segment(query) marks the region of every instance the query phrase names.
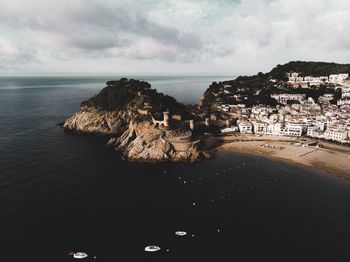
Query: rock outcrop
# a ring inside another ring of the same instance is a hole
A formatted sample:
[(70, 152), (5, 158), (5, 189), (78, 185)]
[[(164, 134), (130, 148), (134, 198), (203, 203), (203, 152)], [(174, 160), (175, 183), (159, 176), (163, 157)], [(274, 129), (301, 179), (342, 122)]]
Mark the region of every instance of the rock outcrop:
[(152, 121), (157, 114), (164, 111), (169, 110), (174, 114), (180, 115), (185, 118), (191, 115), (182, 104), (178, 103), (174, 98), (158, 93), (145, 82), (133, 80), (122, 79), (118, 81), (111, 81), (107, 82), (107, 86), (97, 95), (81, 103), (80, 111), (65, 121), (63, 126), (66, 131), (77, 133), (107, 135), (111, 137), (108, 144), (123, 154), (124, 158), (130, 161), (144, 161), (148, 162), (169, 161), (188, 161), (192, 162), (198, 160), (204, 155), (198, 150), (197, 143), (187, 143), (187, 150), (176, 150), (173, 144), (166, 139), (167, 129), (155, 125)]

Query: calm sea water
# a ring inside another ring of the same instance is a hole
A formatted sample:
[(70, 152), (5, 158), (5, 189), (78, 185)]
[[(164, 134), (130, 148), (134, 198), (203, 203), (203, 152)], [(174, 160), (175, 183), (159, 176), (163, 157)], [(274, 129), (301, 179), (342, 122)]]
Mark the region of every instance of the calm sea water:
[[(206, 261), (210, 259), (218, 261), (350, 261), (350, 183), (311, 169), (249, 155), (225, 153), (219, 154), (215, 159), (195, 164), (133, 164), (121, 161), (119, 154), (104, 146), (103, 139), (64, 133), (56, 124), (62, 121), (78, 110), (80, 102), (98, 92), (111, 77), (85, 78), (0, 78), (0, 261), (73, 261), (68, 252), (83, 250), (91, 256), (85, 261)], [(212, 81), (224, 79), (212, 77), (143, 77), (160, 91), (174, 96), (181, 102), (194, 103)], [(151, 254), (143, 251), (146, 245), (158, 245), (162, 248), (160, 252)], [(178, 230), (186, 231), (188, 235), (180, 238), (174, 234)]]

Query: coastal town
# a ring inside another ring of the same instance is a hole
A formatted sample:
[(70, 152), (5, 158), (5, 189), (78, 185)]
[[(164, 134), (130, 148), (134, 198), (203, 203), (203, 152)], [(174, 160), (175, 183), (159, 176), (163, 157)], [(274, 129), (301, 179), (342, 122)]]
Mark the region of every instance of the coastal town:
[[(350, 144), (350, 79), (348, 73), (336, 74), (331, 74), (327, 76), (303, 76), (297, 72), (286, 73), (286, 80), (282, 81), (271, 77), (267, 80), (268, 84), (280, 92), (270, 94), (270, 97), (276, 101), (275, 105), (268, 104), (255, 104), (247, 107), (246, 103), (237, 103), (237, 100), (243, 102), (249, 99), (247, 95), (244, 94), (246, 90), (239, 88), (232, 92), (232, 85), (228, 84), (218, 85), (220, 86), (210, 93), (215, 98), (210, 105), (210, 121), (217, 123), (220, 127), (221, 134), (226, 135), (233, 135), (238, 133), (245, 134), (268, 135), (275, 136), (298, 137), (304, 136), (338, 142), (344, 144)], [(316, 90), (322, 87), (326, 92), (319, 96), (316, 101), (312, 96), (307, 96), (307, 90)], [(234, 97), (236, 103), (227, 103), (227, 97)], [(287, 90), (288, 92), (281, 92), (281, 90)], [(263, 91), (259, 89), (255, 93)]]
[(65, 121), (63, 128), (68, 132), (91, 134), (100, 134), (108, 137), (108, 145), (121, 153), (122, 160), (148, 162), (193, 162), (214, 157), (218, 150), (257, 154), (287, 160), (314, 167), (349, 179), (350, 157), (350, 82), (349, 74), (350, 66), (346, 65), (312, 62), (291, 62), (282, 66), (277, 66), (268, 73), (259, 73), (253, 76), (241, 76), (235, 79), (211, 84), (196, 105), (185, 105), (176, 101), (173, 97), (158, 92), (147, 82), (124, 78), (107, 82), (106, 87), (93, 97), (81, 103), (80, 111)]

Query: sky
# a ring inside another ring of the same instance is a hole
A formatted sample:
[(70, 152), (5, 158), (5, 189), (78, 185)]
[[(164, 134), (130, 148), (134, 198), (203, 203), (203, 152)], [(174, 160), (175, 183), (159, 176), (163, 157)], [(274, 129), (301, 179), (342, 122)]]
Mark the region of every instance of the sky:
[(105, 74), (148, 75), (246, 75), (270, 71), (275, 65), (294, 60), (321, 61), (344, 63), (350, 63), (350, 0), (159, 0), (0, 0), (0, 75), (96, 75)]

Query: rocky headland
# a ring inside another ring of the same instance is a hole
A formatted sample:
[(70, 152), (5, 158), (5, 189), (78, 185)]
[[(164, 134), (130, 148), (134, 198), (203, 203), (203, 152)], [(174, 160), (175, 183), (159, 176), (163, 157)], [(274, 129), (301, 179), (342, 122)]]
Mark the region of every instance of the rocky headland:
[(185, 161), (192, 162), (200, 159), (208, 155), (200, 150), (200, 140), (195, 138), (192, 133), (190, 128), (190, 124), (194, 116), (190, 112), (183, 104), (179, 103), (172, 97), (159, 93), (146, 82), (135, 80), (129, 80), (124, 78), (116, 81), (107, 81), (107, 86), (103, 89), (95, 96), (81, 103), (80, 110), (64, 122), (63, 126), (66, 131), (73, 132), (79, 134), (93, 134), (104, 135), (110, 137), (108, 144), (121, 152), (125, 160), (134, 161), (158, 162), (161, 161)]

